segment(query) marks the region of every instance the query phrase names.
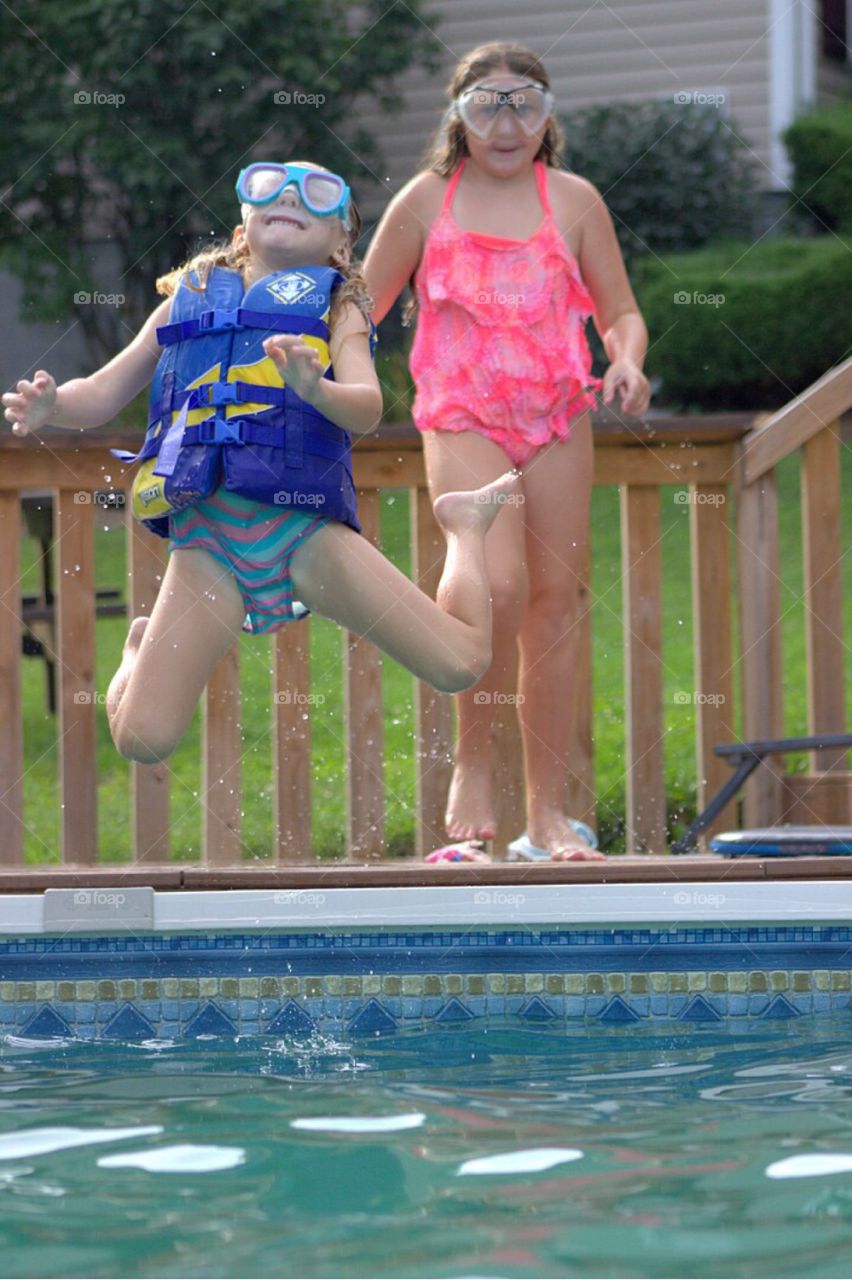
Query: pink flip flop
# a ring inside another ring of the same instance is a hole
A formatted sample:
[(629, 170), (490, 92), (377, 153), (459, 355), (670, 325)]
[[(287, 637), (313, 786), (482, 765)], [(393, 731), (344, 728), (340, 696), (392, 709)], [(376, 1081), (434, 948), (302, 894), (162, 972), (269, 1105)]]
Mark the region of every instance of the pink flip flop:
[(431, 864), (449, 862), (478, 861), (491, 861), (490, 857), (482, 851), (482, 840), (466, 840), (442, 847), (426, 855), (424, 861)]

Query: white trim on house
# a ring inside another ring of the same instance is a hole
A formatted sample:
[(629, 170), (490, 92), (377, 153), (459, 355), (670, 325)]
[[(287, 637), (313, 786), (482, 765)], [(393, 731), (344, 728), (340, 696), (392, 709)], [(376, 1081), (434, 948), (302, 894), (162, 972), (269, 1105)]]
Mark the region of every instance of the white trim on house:
[(783, 190), (789, 187), (793, 170), (780, 135), (794, 119), (814, 103), (816, 95), (816, 13), (805, 0), (768, 0), (769, 115), (770, 133), (770, 189)]

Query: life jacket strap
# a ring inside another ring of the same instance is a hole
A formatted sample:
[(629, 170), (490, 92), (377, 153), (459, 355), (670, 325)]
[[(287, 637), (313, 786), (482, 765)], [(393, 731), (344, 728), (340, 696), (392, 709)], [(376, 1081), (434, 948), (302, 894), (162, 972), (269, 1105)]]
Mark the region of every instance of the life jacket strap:
[[(223, 443), (271, 447), (283, 449), (287, 466), (301, 466), (305, 453), (348, 464), (349, 460), (350, 441), (347, 434), (336, 428), (329, 429), (315, 419), (311, 423), (308, 447), (304, 449), (304, 424), (298, 423), (295, 432), (289, 419), (282, 432), (281, 425), (263, 424), (253, 419), (214, 419), (185, 427), (182, 439), (183, 446), (198, 444), (214, 445)], [(305, 416), (312, 418), (312, 413)]]
[(281, 311), (262, 312), (244, 308), (229, 309), (213, 308), (198, 316), (182, 321), (157, 327), (156, 334), (158, 343), (162, 346), (168, 346), (192, 338), (228, 331), (250, 328), (287, 333), (307, 334), (327, 340), (329, 333), (328, 325), (322, 319), (298, 316)]

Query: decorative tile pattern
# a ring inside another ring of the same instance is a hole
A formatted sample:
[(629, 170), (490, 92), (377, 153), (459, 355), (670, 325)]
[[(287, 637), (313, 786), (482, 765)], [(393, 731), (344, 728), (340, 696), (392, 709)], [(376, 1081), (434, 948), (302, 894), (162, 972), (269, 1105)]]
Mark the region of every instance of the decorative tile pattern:
[(471, 1021), (475, 1016), (467, 1006), (456, 997), (452, 997), (440, 1010), (435, 1016), (435, 1021), (441, 1023), (454, 1023)]
[(638, 1020), (639, 1014), (617, 994), (603, 1007), (598, 1016), (600, 1021), (606, 1023), (631, 1023)]
[(385, 934), (366, 931), (279, 934), (157, 935), (138, 937), (31, 937), (0, 940), (0, 1033), (28, 1037), (103, 1037), (129, 1041), (156, 1037), (265, 1034), (295, 1037), (329, 1029), (367, 1036), (430, 1026), (462, 1026), (483, 1018), (508, 1019), (558, 1032), (584, 1019), (617, 1026), (662, 1019), (700, 1024), (738, 1017), (781, 1019), (852, 1009), (852, 928), (844, 926), (770, 926), (744, 929), (584, 929), (460, 932), (435, 930)]
[(715, 1006), (710, 1004), (702, 995), (698, 994), (693, 997), (680, 1013), (678, 1020), (683, 1021), (721, 1021), (721, 1016)]
[(361, 1011), (348, 1023), (348, 1029), (351, 1034), (358, 1035), (377, 1035), (397, 1030), (397, 1021), (391, 1012), (374, 998), (371, 998)]

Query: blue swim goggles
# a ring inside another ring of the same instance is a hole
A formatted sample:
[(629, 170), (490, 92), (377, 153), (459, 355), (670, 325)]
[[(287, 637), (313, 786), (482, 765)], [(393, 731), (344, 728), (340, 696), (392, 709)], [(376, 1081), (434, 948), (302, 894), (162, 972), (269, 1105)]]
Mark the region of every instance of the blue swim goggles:
[(296, 184), (303, 206), (316, 217), (327, 217), (336, 214), (346, 223), (351, 199), (350, 188), (341, 177), (328, 171), (294, 163), (281, 164), (264, 162), (253, 164), (242, 170), (236, 182), (236, 192), (241, 202), (262, 207), (275, 201), (288, 185)]

